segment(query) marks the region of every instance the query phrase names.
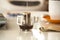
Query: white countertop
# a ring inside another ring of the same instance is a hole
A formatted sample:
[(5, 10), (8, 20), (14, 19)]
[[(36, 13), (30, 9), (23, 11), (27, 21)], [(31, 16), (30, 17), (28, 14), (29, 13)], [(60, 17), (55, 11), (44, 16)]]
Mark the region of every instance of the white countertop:
[(40, 32), (42, 33), (38, 32), (40, 31), (34, 30), (31, 32), (32, 31), (25, 33), (24, 32), (20, 30), (19, 25), (18, 27), (16, 20), (17, 22), (16, 18), (6, 18), (9, 19), (7, 21), (8, 25), (7, 23), (8, 29), (6, 30), (0, 30), (0, 40), (60, 40), (60, 32)]

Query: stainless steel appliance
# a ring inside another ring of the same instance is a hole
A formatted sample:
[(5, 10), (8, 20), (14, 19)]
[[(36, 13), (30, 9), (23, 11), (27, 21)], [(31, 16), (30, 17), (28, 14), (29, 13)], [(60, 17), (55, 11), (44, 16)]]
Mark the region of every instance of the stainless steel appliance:
[(13, 11), (13, 10), (16, 11), (47, 11), (48, 9), (48, 0), (0, 0), (0, 3), (1, 7), (0, 5), (1, 8), (6, 10)]
[(18, 15), (17, 18), (17, 23), (18, 23), (20, 28), (24, 31), (24, 30), (28, 30), (28, 31), (33, 28), (33, 25), (31, 23), (31, 19), (30, 14), (32, 13), (26, 12), (25, 11), (23, 15)]

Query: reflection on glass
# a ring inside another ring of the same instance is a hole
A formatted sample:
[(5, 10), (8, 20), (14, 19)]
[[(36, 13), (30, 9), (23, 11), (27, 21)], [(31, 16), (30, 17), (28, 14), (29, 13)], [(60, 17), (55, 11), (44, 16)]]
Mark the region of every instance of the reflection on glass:
[(37, 30), (36, 29), (32, 29), (32, 32), (35, 38), (37, 38), (37, 40), (45, 40), (44, 34), (41, 32), (41, 33)]

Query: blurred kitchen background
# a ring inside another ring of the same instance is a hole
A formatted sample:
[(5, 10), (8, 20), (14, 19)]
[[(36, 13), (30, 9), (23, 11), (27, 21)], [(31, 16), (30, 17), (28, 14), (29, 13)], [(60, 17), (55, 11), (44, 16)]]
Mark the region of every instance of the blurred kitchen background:
[[(59, 28), (59, 25), (54, 24), (47, 22), (48, 21), (44, 19), (43, 16), (45, 15), (49, 15), (49, 0), (0, 0), (0, 40), (60, 40), (60, 33), (58, 32), (53, 32), (49, 31), (51, 32), (45, 32), (47, 31), (43, 28), (42, 29), (44, 30), (42, 31), (41, 32), (40, 28), (43, 27), (45, 27), (53, 29), (50, 27), (55, 26), (53, 27), (57, 26), (56, 27), (58, 26)], [(55, 31), (54, 29), (53, 31)]]

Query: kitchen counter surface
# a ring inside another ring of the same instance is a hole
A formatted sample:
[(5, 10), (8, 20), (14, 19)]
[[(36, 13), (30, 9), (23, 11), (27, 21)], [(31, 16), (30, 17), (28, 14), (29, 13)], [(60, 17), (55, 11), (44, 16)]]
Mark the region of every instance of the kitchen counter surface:
[[(0, 30), (0, 40), (60, 40), (60, 32), (44, 32), (46, 33), (41, 32), (41, 33), (35, 30), (31, 32), (27, 32), (27, 33), (22, 31), (12, 30)], [(35, 32), (35, 33), (34, 34), (34, 32)]]
[[(7, 21), (8, 25), (7, 23), (8, 28), (5, 30), (0, 30), (0, 40), (60, 40), (60, 32), (42, 32), (35, 29), (34, 29), (31, 31), (25, 32), (20, 30), (19, 26), (18, 26), (16, 21), (17, 21), (15, 17), (13, 18), (7, 18), (8, 20)], [(47, 25), (48, 25), (48, 24), (47, 23)]]

